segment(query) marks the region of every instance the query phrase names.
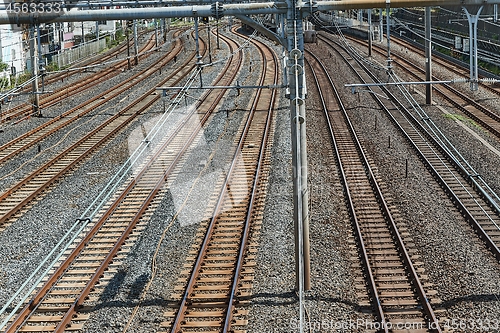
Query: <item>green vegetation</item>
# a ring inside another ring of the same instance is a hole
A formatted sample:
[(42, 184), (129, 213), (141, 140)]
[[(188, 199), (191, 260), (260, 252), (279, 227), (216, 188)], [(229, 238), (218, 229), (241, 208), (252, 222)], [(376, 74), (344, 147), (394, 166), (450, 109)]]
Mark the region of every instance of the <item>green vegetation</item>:
[(106, 36), (106, 44), (108, 48), (111, 48), (118, 45), (123, 41), (127, 38), (126, 37), (122, 30), (117, 30), (115, 34), (115, 39), (112, 40), (110, 36)]
[(478, 65), (479, 67), (484, 69), (494, 74), (499, 75), (500, 73), (500, 69), (499, 67), (492, 64), (481, 61), (478, 61)]
[(8, 83), (8, 78), (0, 78), (0, 90), (4, 89), (2, 88), (5, 87), (9, 88), (8, 85), (9, 81)]
[(51, 72), (60, 70), (59, 69), (59, 68), (58, 64), (57, 64), (53, 62), (51, 63), (49, 63), (46, 67), (45, 65), (46, 71), (47, 72)]
[(0, 60), (0, 72), (7, 70), (9, 66), (7, 66), (9, 65), (5, 63)]
[(445, 113), (444, 116), (444, 117), (448, 119), (460, 121), (462, 122), (470, 125), (477, 128), (480, 128), (480, 126), (473, 120), (469, 118), (462, 115), (456, 114)]

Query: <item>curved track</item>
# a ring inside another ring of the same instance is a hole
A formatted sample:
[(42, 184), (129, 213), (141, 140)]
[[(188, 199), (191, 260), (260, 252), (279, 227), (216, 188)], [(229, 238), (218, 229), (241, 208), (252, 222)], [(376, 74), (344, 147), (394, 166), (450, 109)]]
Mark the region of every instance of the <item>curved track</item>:
[[(432, 60), (433, 62), (442, 66), (446, 68), (460, 77), (464, 77), (468, 78), (470, 75), (470, 68), (461, 67), (443, 58), (438, 55), (434, 54)], [(424, 50), (408, 42), (398, 38), (396, 38), (391, 40), (396, 44), (407, 49), (411, 50), (416, 53), (424, 57)], [(500, 86), (496, 86), (485, 83), (479, 82), (480, 87), (500, 96)]]
[[(195, 257), (189, 258), (194, 265), (187, 275), (180, 279), (182, 294), (173, 296), (179, 300), (179, 308), (167, 313), (167, 320), (163, 326), (171, 332), (244, 332), (247, 310), (237, 308), (245, 304), (244, 298), (248, 296), (253, 276), (253, 254), (255, 245), (248, 244), (252, 226), (254, 225), (258, 215), (256, 205), (259, 195), (263, 195), (259, 189), (262, 184), (261, 176), (271, 123), (272, 113), (275, 101), (275, 91), (258, 89), (230, 167), (222, 185), (222, 189), (211, 218), (203, 232), (204, 236)], [(278, 67), (279, 63), (273, 51), (260, 42), (252, 41), (260, 51), (263, 59), (260, 85), (277, 84), (279, 71)]]
[[(101, 125), (55, 156), (0, 195), (0, 228), (5, 228), (5, 222), (11, 223), (14, 216), (19, 213), (21, 209), (33, 201), (40, 199), (42, 194), (48, 190), (61, 176), (70, 171), (82, 161), (117, 134), (121, 130), (161, 97), (153, 87), (115, 115), (104, 121)], [(194, 51), (182, 66), (178, 67), (176, 71), (165, 78), (158, 84), (175, 85), (196, 66), (190, 63), (195, 56)], [(148, 70), (135, 76), (127, 84), (116, 86), (118, 90), (112, 92), (117, 95), (136, 84), (149, 75), (156, 73), (158, 64), (155, 64)], [(53, 132), (40, 129), (38, 136), (36, 132), (29, 132), (33, 137), (28, 136), (26, 145), (31, 146)], [(71, 119), (59, 118), (53, 121), (53, 131), (65, 126), (80, 117), (81, 113)], [(87, 113), (104, 101), (100, 98), (90, 99), (90, 105), (82, 113)], [(161, 60), (160, 65), (165, 64), (173, 58), (175, 54), (168, 54)], [(204, 45), (202, 45), (202, 52), (204, 52)]]
[[(333, 82), (325, 67), (315, 55), (307, 51), (306, 59), (312, 72), (321, 100), (325, 117), (329, 126), (329, 131), (344, 188), (345, 197), (358, 242), (359, 255), (364, 269), (372, 306), (375, 310), (377, 321), (383, 325), (382, 332), (396, 332), (398, 327), (413, 327), (412, 332), (441, 332), (438, 321), (419, 276), (420, 270), (413, 261), (394, 220), (364, 152)], [(334, 98), (325, 98), (325, 96), (334, 96)]]
[[(498, 260), (500, 260), (500, 218), (497, 195), (489, 187), (480, 175), (476, 174), (464, 160), (460, 161), (454, 147), (444, 146), (446, 139), (442, 138), (438, 141), (435, 137), (436, 133), (430, 133), (432, 128), (427, 126), (430, 118), (418, 119), (385, 87), (374, 87), (372, 95), (397, 128), (404, 136), (455, 206)], [(373, 82), (380, 82), (370, 71), (354, 59), (343, 49), (329, 40), (321, 38), (320, 40), (326, 43), (341, 56), (352, 69), (362, 83)], [(377, 95), (387, 95), (389, 100), (378, 98)], [(396, 103), (396, 109), (392, 103)]]
[[(95, 74), (77, 82), (52, 92), (45, 97), (41, 96), (39, 105), (41, 110), (56, 104), (64, 100), (95, 86), (96, 81), (104, 81), (118, 74), (127, 64), (127, 60), (122, 60)], [(24, 117), (29, 117), (32, 113), (32, 105), (20, 104), (8, 110), (2, 117), (2, 122)], [(148, 40), (148, 41), (140, 50), (140, 58), (148, 57), (151, 53), (148, 52), (155, 46), (154, 34)], [(89, 65), (101, 62), (109, 57), (115, 56), (123, 51), (122, 47), (114, 52), (101, 58), (99, 58), (89, 63)], [(51, 80), (47, 80), (46, 84), (57, 81), (57, 79), (63, 80), (68, 77), (68, 73), (59, 75), (59, 76)], [(85, 70), (81, 69), (70, 74), (73, 75), (83, 72)]]
[[(111, 102), (122, 93), (132, 88), (156, 72), (159, 66), (162, 66), (169, 62), (182, 51), (183, 47), (181, 41), (177, 39), (173, 48), (165, 57), (157, 63), (152, 65), (147, 69), (132, 76), (101, 93), (94, 96), (83, 103), (67, 111), (47, 122), (30, 131), (23, 134), (8, 142), (0, 147), (0, 166), (22, 152), (32, 147), (52, 134), (76, 121), (99, 107)], [(97, 81), (106, 79), (98, 75), (93, 78), (89, 78), (87, 84), (91, 83), (95, 85)]]
[[(468, 116), (482, 126), (486, 128), (494, 135), (500, 138), (500, 114), (489, 109), (460, 91), (449, 84), (442, 84), (440, 85), (433, 85), (433, 90), (439, 94), (443, 98), (450, 102), (453, 106)], [(418, 81), (425, 81), (425, 69), (418, 65), (408, 60), (402, 55), (400, 55), (396, 52), (391, 52), (392, 58), (394, 58), (393, 64), (395, 64), (413, 77)], [(484, 84), (480, 87), (490, 90), (500, 97), (500, 89), (493, 88)], [(374, 45), (374, 50), (385, 57), (385, 51), (382, 47)], [(453, 68), (453, 66), (443, 60), (441, 60), (441, 64), (447, 68)], [(434, 81), (439, 81), (439, 77), (433, 76)], [(353, 38), (348, 38), (353, 41), (361, 42)], [(458, 74), (464, 74), (459, 71)]]
[[(117, 262), (121, 247), (129, 247), (126, 243), (141, 219), (155, 208), (157, 195), (168, 181), (174, 178), (173, 172), (194, 141), (200, 134), (204, 123), (209, 119), (212, 112), (224, 95), (224, 90), (214, 94), (205, 93), (196, 106), (181, 124), (168, 136), (164, 138), (149, 160), (132, 177), (129, 182), (101, 212), (99, 218), (90, 225), (87, 233), (55, 271), (48, 280), (11, 323), (6, 332), (12, 332), (17, 330), (28, 331), (40, 331), (47, 330), (57, 332), (81, 328), (86, 317), (80, 315), (78, 311), (84, 310), (87, 303), (92, 302), (96, 285), (101, 281), (105, 284), (106, 275)], [(241, 54), (234, 56), (216, 80), (216, 84), (226, 85), (232, 83), (241, 63)], [(235, 50), (233, 43), (231, 49)]]

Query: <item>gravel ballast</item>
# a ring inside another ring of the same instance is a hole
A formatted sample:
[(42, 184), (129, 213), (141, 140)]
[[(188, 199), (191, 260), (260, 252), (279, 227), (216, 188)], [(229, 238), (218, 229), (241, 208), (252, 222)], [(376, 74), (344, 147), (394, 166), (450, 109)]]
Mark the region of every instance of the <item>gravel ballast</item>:
[[(444, 310), (445, 317), (467, 323), (488, 319), (493, 322), (500, 316), (500, 283), (498, 279), (500, 266), (447, 198), (402, 136), (368, 96), (353, 95), (342, 85), (353, 82), (352, 75), (337, 58), (326, 62), (334, 75), (357, 133), (389, 196), (405, 223), (429, 278), (441, 301), (436, 307)], [(231, 145), (246, 114), (250, 93), (229, 91), (221, 108), (212, 117), (196, 145), (183, 160), (176, 177), (162, 193), (161, 199), (129, 253), (105, 287), (82, 332), (159, 332), (165, 309), (172, 304), (171, 295), (205, 214), (217, 180), (226, 172), (231, 153)], [(337, 169), (331, 154), (331, 143), (325, 135), (325, 121), (312, 80), (308, 79), (308, 97), (306, 101), (310, 202), (311, 276), (312, 290), (305, 294), (306, 317), (311, 332), (356, 332), (364, 329), (337, 328), (370, 315), (359, 311), (355, 279), (359, 274), (353, 264), (353, 232), (346, 209)], [(66, 176), (26, 213), (0, 234), (0, 304), (4, 304), (37, 264), (50, 250), (60, 237), (90, 204), (152, 127), (162, 110), (162, 102), (156, 104), (104, 147)], [(299, 304), (295, 286), (293, 216), (289, 103), (282, 90), (275, 114), (275, 134), (272, 140), (271, 164), (252, 296), (250, 298), (247, 332), (298, 332)], [(496, 167), (499, 156), (481, 141), (478, 136), (500, 152), (500, 143), (483, 130), (467, 123), (474, 136), (456, 121), (443, 117), (443, 110), (454, 113), (447, 103), (434, 96), (438, 106), (425, 106), (432, 119), (473, 166), (496, 190), (500, 190), (500, 176)], [(63, 140), (66, 132), (55, 135), (42, 143), (45, 148), (60, 142), (61, 149), (109, 116), (105, 113), (76, 123), (73, 131)], [(256, 84), (259, 75), (255, 65), (261, 61), (251, 45), (245, 52), (244, 64), (239, 76), (240, 84)], [(34, 160), (13, 176), (0, 180), (0, 187), (4, 190), (16, 179), (41, 163), (46, 157), (38, 159), (33, 149), (6, 166), (9, 170), (17, 168), (30, 158)], [(43, 118), (33, 118), (5, 128), (0, 144), (43, 122)], [(211, 82), (222, 69), (223, 63), (204, 69), (204, 82)], [(142, 87), (123, 96), (132, 99), (157, 82), (151, 78)], [(165, 135), (182, 119), (185, 113), (174, 111)], [(163, 52), (157, 52), (131, 71), (143, 70), (148, 63), (157, 61)], [(307, 46), (329, 60), (329, 52), (323, 44)], [(227, 56), (227, 46), (221, 42), (221, 49), (212, 52), (216, 60)], [(58, 106), (44, 112), (44, 117), (54, 117), (67, 106)], [(125, 71), (109, 81), (109, 87), (132, 73)], [(475, 92), (477, 99), (492, 100), (488, 92)], [(194, 41), (189, 37), (186, 49), (194, 50)], [(425, 102), (419, 94), (414, 95), (421, 105)], [(409, 164), (409, 175), (405, 177), (405, 163)], [(191, 97), (196, 98), (202, 93), (194, 90)], [(88, 94), (104, 89), (101, 85)], [(441, 69), (435, 68), (435, 75), (441, 75)], [(443, 80), (449, 75), (443, 70)], [(419, 57), (409, 52), (408, 57)], [(254, 70), (248, 71), (251, 62)], [(281, 54), (279, 46), (274, 49)]]

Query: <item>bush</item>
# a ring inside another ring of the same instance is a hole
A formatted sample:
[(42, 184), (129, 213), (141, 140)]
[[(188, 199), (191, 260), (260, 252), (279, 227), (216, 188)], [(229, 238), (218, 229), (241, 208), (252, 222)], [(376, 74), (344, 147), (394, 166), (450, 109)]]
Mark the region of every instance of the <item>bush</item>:
[(0, 72), (7, 70), (9, 68), (8, 64), (5, 63), (0, 60)]

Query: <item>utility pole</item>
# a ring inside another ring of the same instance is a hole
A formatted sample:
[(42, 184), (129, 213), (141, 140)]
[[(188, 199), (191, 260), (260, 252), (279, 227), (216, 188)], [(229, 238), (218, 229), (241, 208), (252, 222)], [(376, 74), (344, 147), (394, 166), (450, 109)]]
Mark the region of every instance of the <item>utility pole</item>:
[[(43, 62), (42, 54), (41, 35), (40, 25), (37, 25), (37, 43), (38, 63), (38, 68), (39, 72), (37, 73), (41, 74), (42, 82), (42, 92), (44, 92), (44, 82), (45, 68)], [(41, 109), (39, 108), (38, 116), (42, 115)]]
[(38, 69), (37, 58), (35, 54), (36, 45), (34, 33), (35, 32), (35, 28), (32, 24), (29, 29), (30, 56), (32, 76), (33, 78), (32, 84), (32, 88), (33, 98), (32, 97), (33, 113), (34, 115), (39, 116), (40, 114), (39, 100), (38, 87)]
[(372, 55), (372, 17), (372, 10), (370, 9), (368, 9), (368, 48), (368, 56), (371, 57)]
[(386, 29), (387, 49), (387, 68), (389, 72), (392, 70), (392, 62), (390, 50), (390, 2), (386, 2)]
[(155, 46), (158, 52), (158, 23), (157, 19), (154, 20), (155, 26)]
[(203, 63), (201, 58), (199, 46), (199, 19), (198, 17), (194, 17), (195, 33), (196, 58), (197, 60), (196, 65), (198, 66), (199, 72), (200, 83), (200, 87), (203, 87), (202, 74), (202, 67)]
[(474, 91), (478, 91), (478, 57), (477, 34), (477, 25), (479, 18), (481, 12), (484, 6), (480, 6), (478, 10), (476, 15), (470, 14), (466, 7), (462, 7), (466, 14), (468, 19), (469, 27), (469, 38), (470, 76), (470, 90)]
[(209, 54), (209, 63), (212, 63), (211, 48), (211, 42), (210, 25), (208, 21), (207, 22), (207, 34)]
[(137, 21), (135, 18), (133, 21), (133, 28), (134, 46), (134, 62), (137, 67), (138, 64), (138, 45), (137, 26)]
[(99, 33), (99, 23), (100, 22), (96, 21), (96, 40), (99, 41), (99, 36), (100, 38)]
[(160, 27), (163, 38), (163, 42), (166, 42), (166, 20), (165, 18), (161, 18), (160, 21)]
[(217, 20), (216, 25), (216, 37), (217, 49), (220, 49), (219, 34), (219, 20)]
[(379, 42), (382, 42), (383, 40), (383, 11), (381, 7), (379, 10)]
[[(429, 7), (425, 7), (425, 62), (426, 62), (425, 66), (426, 70), (426, 81), (428, 82), (432, 81), (432, 58), (431, 27), (431, 7), (427, 6)], [(428, 105), (432, 104), (432, 84), (426, 84), (426, 104)]]
[(82, 36), (82, 44), (85, 44), (85, 38), (84, 27), (84, 23), (82, 20), (81, 24)]
[(131, 68), (130, 55), (129, 30), (129, 21), (127, 21), (125, 28), (126, 35), (127, 51), (127, 67), (129, 71)]
[(302, 14), (295, 10), (296, 6), (296, 1), (288, 1), (288, 8), (286, 25), (287, 35), (288, 59), (290, 95), (292, 155), (294, 216), (295, 254), (296, 276), (296, 287), (299, 292), (311, 289), (310, 278), (309, 220), (309, 211), (308, 206), (309, 200), (307, 174), (307, 152), (305, 112), (304, 59), (303, 21), (301, 16)]

